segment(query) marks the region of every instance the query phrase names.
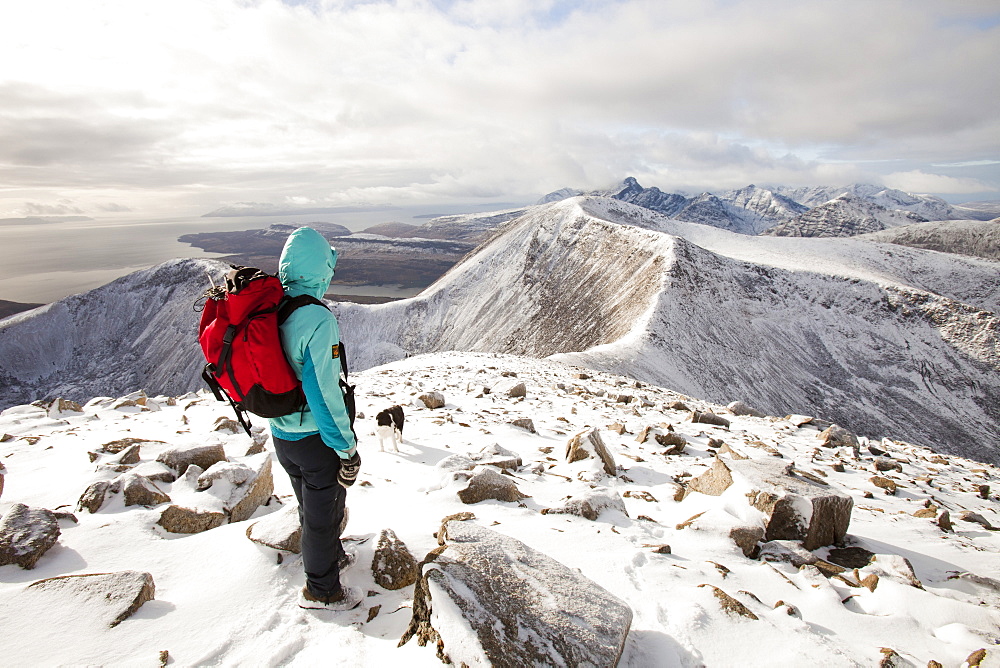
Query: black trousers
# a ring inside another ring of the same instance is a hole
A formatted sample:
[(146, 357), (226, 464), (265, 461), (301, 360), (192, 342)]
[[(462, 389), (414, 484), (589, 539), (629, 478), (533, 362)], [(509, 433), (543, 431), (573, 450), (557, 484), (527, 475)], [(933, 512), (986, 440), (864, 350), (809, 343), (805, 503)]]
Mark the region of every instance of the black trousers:
[(346, 489), (336, 481), (341, 459), (334, 450), (324, 443), (318, 433), (296, 441), (273, 438), (277, 459), (289, 476), (299, 507), (299, 515), (302, 528), (301, 553), (309, 591), (316, 596), (337, 596), (341, 591), (339, 561), (344, 552), (340, 539), (340, 526), (344, 516)]

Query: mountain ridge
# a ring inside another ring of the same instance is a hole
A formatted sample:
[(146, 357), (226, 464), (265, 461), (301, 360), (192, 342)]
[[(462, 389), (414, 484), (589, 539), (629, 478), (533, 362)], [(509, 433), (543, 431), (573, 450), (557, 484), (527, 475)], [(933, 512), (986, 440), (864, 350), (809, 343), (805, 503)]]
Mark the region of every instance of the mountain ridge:
[[(868, 435), (892, 433), (918, 444), (933, 444), (946, 451), (996, 462), (1000, 433), (999, 290), (994, 262), (855, 240), (752, 237), (671, 219), (615, 199), (582, 197), (536, 208), (506, 223), (484, 244), (416, 298), (374, 306), (334, 304), (355, 369), (365, 369), (420, 353), (450, 350), (495, 352), (557, 359), (626, 375), (712, 401), (746, 400), (774, 414), (814, 414)], [(106, 395), (141, 386), (155, 392), (167, 387), (197, 388), (201, 360), (194, 333), (197, 319), (189, 310), (206, 285), (205, 270), (221, 276), (224, 266), (206, 261), (183, 261), (140, 273), (80, 300), (20, 315), (0, 325), (0, 377), (4, 382), (2, 405), (88, 390)], [(131, 325), (114, 310), (121, 289), (171, 304), (143, 321), (145, 302)], [(163, 277), (177, 282), (173, 292), (141, 292)], [(27, 342), (46, 344), (61, 352), (53, 358), (44, 348), (23, 349)], [(81, 322), (60, 340), (60, 331), (82, 313)], [(89, 314), (81, 303), (91, 302), (99, 313)], [(112, 317), (122, 321), (113, 327), (104, 321)]]

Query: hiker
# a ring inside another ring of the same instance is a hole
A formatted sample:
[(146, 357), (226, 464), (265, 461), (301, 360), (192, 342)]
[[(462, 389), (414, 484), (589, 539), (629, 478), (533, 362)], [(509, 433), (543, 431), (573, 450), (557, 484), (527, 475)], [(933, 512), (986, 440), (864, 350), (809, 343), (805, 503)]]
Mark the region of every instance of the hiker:
[[(299, 601), (300, 607), (339, 610), (355, 608), (362, 600), (361, 589), (341, 586), (340, 571), (354, 561), (355, 555), (346, 553), (340, 539), (340, 528), (345, 512), (346, 490), (355, 482), (360, 466), (355, 437), (340, 386), (340, 336), (338, 324), (333, 314), (321, 305), (311, 304), (294, 310), (280, 327), (282, 346), (289, 362), (302, 384), (307, 404), (301, 411), (269, 420), (277, 459), (288, 474), (298, 503), (302, 529), (301, 552), (306, 579)], [(330, 285), (337, 259), (337, 251), (314, 229), (305, 227), (295, 230), (287, 239), (280, 258), (278, 275), (286, 295), (293, 297), (305, 294), (321, 299)]]

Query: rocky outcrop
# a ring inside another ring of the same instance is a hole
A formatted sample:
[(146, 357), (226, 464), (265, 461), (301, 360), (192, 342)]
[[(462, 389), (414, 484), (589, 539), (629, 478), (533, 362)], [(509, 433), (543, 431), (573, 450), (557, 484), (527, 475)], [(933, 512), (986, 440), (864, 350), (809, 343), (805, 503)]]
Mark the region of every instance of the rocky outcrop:
[(419, 574), (418, 564), (405, 544), (396, 535), (391, 529), (386, 528), (381, 531), (376, 546), (372, 566), (372, 571), (376, 584), (388, 590), (397, 590), (411, 585), (415, 583)]
[(526, 387), (525, 383), (511, 379), (507, 379), (495, 384), (491, 389), (491, 393), (500, 396), (507, 398), (522, 398), (526, 397)]
[(435, 409), (444, 407), (445, 401), (443, 394), (436, 392), (431, 392), (418, 396), (419, 400), (429, 409)]
[(271, 548), (297, 554), (301, 552), (301, 527), (298, 506), (290, 505), (276, 512), (270, 514), (253, 523), (247, 528), (246, 535), (252, 541)]
[(602, 463), (604, 472), (613, 477), (617, 472), (615, 460), (604, 443), (597, 428), (592, 428), (577, 434), (570, 439), (566, 446), (565, 457), (567, 462), (571, 463), (591, 457), (598, 459)]
[(727, 409), (735, 415), (740, 416), (748, 416), (761, 418), (766, 416), (764, 413), (751, 407), (742, 401), (734, 401), (727, 405)]
[(162, 513), (157, 523), (167, 531), (173, 533), (190, 534), (203, 532), (217, 527), (226, 523), (227, 518), (225, 513), (218, 511), (192, 509), (176, 505), (170, 505)]
[(483, 469), (470, 478), (466, 486), (458, 492), (459, 499), (466, 504), (474, 504), (489, 499), (510, 502), (516, 502), (528, 497), (519, 491), (515, 483), (509, 478), (501, 475), (490, 469)]
[(88, 486), (78, 500), (77, 507), (80, 510), (87, 510), (91, 513), (96, 513), (100, 509), (104, 502), (110, 486), (109, 481), (96, 481)]
[(273, 493), (273, 483), (270, 454), (262, 453), (239, 462), (219, 461), (203, 472), (198, 464), (190, 464), (185, 474), (174, 487), (176, 501), (163, 512), (158, 523), (166, 530), (175, 533), (195, 533), (207, 530), (228, 522), (237, 522), (249, 519), (259, 506), (267, 502)]
[(598, 488), (579, 495), (570, 497), (560, 506), (541, 510), (543, 514), (567, 514), (579, 516), (595, 522), (603, 511), (608, 510), (620, 511), (623, 515), (628, 516), (623, 499), (616, 491), (605, 488)]
[(421, 576), (416, 585), (412, 619), (400, 642), (401, 646), (415, 635), (419, 644), (435, 643), (440, 659), (456, 665), (530, 666), (534, 665), (615, 666), (620, 658), (632, 619), (632, 611), (625, 603), (586, 577), (519, 541), (468, 522), (451, 522), (445, 523), (446, 545), (431, 552), (421, 565)]
[(465, 471), (472, 470), (477, 466), (482, 465), (495, 466), (503, 470), (515, 471), (522, 466), (522, 459), (518, 454), (504, 448), (498, 444), (494, 443), (485, 447), (480, 451), (476, 453), (452, 455), (438, 462), (437, 467), (447, 471)]
[(56, 516), (52, 511), (42, 508), (32, 508), (20, 503), (15, 503), (0, 520), (0, 565), (17, 564), (24, 569), (33, 569), (40, 558), (56, 543), (61, 532)]
[(859, 443), (855, 434), (837, 425), (832, 425), (817, 435), (822, 441), (821, 445), (828, 448), (849, 447), (855, 450), (859, 448)]
[(173, 448), (163, 451), (156, 459), (172, 469), (179, 475), (183, 475), (190, 465), (199, 466), (202, 470), (206, 470), (216, 463), (227, 459), (222, 444), (217, 444), (189, 448)]
[(722, 460), (717, 458), (711, 469), (689, 482), (688, 490), (717, 496), (725, 492), (738, 481), (750, 505), (764, 513), (765, 540), (800, 540), (807, 550), (841, 542), (846, 534), (854, 501), (850, 497), (834, 490), (830, 487), (793, 474), (792, 466), (775, 460)]
[(170, 502), (170, 497), (156, 486), (153, 482), (142, 476), (130, 473), (125, 475), (120, 484), (125, 506), (141, 505), (146, 506), (153, 506)]
[(225, 507), (228, 513), (230, 522), (237, 522), (246, 520), (255, 512), (257, 508), (267, 502), (274, 491), (271, 460), (267, 454), (255, 456), (248, 460), (248, 464), (256, 464), (256, 469), (242, 463), (220, 462), (199, 476), (198, 483), (200, 489), (204, 479), (209, 480), (208, 485), (214, 488), (218, 484), (213, 482), (223, 478), (233, 490), (225, 501)]
[(113, 628), (132, 615), (146, 602), (155, 598), (155, 586), (153, 578), (149, 573), (134, 571), (62, 576), (38, 581), (31, 584), (26, 591), (33, 597), (50, 599), (53, 607), (64, 608), (68, 605), (78, 611), (78, 615), (98, 618)]

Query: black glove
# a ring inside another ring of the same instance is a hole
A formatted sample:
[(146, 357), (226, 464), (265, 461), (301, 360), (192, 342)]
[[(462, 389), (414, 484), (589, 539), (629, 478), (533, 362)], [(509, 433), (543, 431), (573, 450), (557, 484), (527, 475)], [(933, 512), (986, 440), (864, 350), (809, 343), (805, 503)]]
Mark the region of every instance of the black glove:
[(338, 482), (347, 489), (354, 484), (360, 469), (361, 461), (359, 454), (356, 452), (351, 458), (340, 461), (340, 468), (338, 474)]

